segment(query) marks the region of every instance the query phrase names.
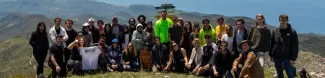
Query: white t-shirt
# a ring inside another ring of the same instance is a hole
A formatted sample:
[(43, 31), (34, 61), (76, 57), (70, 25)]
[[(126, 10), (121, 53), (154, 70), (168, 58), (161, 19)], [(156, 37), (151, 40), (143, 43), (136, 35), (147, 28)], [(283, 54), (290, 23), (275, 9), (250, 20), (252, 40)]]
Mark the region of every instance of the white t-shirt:
[(221, 39), (221, 41), (225, 41), (228, 42), (228, 49), (231, 53), (233, 50), (233, 37), (228, 37), (228, 35), (226, 34), (224, 34)]
[(124, 35), (125, 37), (124, 36), (125, 41), (124, 42), (126, 43), (122, 43), (122, 47), (123, 49), (126, 48), (129, 43), (129, 38), (130, 40), (129, 36), (130, 37), (129, 35), (131, 34), (126, 34)]
[(92, 70), (97, 69), (98, 59), (100, 52), (101, 54), (99, 47), (97, 46), (93, 46), (95, 47), (89, 47), (81, 48), (80, 50), (80, 54), (82, 57), (82, 70)]

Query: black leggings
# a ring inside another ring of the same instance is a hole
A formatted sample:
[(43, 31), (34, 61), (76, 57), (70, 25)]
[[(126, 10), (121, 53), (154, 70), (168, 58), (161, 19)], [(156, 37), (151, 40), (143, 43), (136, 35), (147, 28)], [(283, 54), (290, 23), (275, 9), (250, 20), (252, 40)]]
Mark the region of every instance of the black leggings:
[(43, 74), (44, 68), (44, 62), (46, 58), (47, 54), (47, 50), (45, 50), (33, 49), (33, 55), (36, 60), (38, 65), (37, 66), (37, 75), (41, 74), (42, 72)]

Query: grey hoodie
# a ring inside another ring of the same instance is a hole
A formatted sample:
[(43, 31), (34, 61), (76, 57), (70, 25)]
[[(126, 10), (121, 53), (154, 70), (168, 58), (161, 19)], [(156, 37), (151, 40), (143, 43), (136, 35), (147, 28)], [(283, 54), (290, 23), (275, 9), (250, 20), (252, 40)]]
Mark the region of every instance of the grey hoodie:
[(133, 42), (135, 49), (136, 47), (136, 51), (139, 51), (144, 48), (145, 38), (144, 40), (145, 36), (145, 33), (142, 29), (140, 34), (139, 30), (138, 32), (138, 28), (141, 27), (139, 26), (144, 27), (140, 24), (139, 24), (136, 26), (136, 30), (133, 32), (132, 37), (132, 44)]

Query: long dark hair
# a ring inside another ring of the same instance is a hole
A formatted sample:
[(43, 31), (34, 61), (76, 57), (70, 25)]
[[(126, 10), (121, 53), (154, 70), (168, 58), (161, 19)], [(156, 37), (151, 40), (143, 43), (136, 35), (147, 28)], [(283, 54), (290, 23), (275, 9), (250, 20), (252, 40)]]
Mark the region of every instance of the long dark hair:
[(152, 32), (153, 30), (153, 25), (152, 21), (148, 21), (147, 24), (147, 25), (151, 24), (152, 27), (150, 28), (148, 28), (148, 25), (145, 31), (146, 32)]
[(198, 34), (200, 32), (200, 28), (199, 23), (196, 22), (196, 24), (195, 22), (193, 28), (192, 26), (193, 30), (192, 32), (193, 32), (197, 31), (194, 29), (197, 25), (198, 29), (197, 28)]
[(39, 22), (37, 25), (37, 27), (36, 32), (40, 33), (41, 32), (40, 28), (41, 25), (44, 24), (44, 30), (42, 31), (43, 33), (47, 33), (46, 30), (46, 24), (43, 22)]
[(190, 26), (189, 30), (191, 30), (188, 32), (192, 32), (192, 23), (189, 21), (185, 23), (184, 29), (184, 33), (187, 32), (188, 27), (187, 29), (186, 27), (186, 23), (188, 23)]
[[(110, 23), (108, 23), (104, 25), (104, 33), (107, 34), (112, 34), (112, 27)], [(111, 28), (108, 30), (105, 28), (107, 27)]]

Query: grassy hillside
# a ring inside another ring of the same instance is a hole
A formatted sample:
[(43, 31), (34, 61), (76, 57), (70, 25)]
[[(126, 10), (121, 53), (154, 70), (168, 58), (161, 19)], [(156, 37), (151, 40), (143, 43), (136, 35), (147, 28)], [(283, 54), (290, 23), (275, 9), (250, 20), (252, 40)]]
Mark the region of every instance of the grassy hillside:
[(21, 37), (15, 37), (15, 38), (0, 42), (0, 70), (0, 78), (8, 76), (20, 75), (24, 75), (25, 77), (32, 76), (32, 75), (34, 71), (35, 70), (33, 64), (34, 66), (35, 62), (33, 58), (32, 60), (32, 50), (30, 46), (29, 47), (28, 42), (25, 38)]

